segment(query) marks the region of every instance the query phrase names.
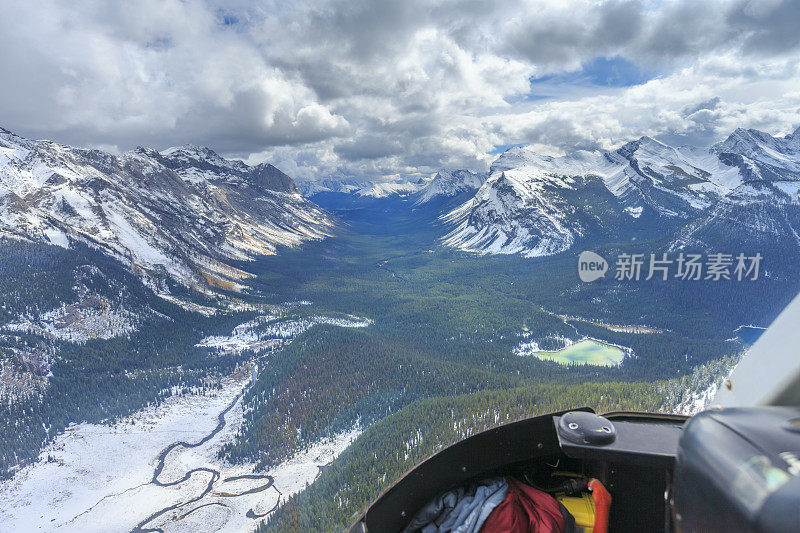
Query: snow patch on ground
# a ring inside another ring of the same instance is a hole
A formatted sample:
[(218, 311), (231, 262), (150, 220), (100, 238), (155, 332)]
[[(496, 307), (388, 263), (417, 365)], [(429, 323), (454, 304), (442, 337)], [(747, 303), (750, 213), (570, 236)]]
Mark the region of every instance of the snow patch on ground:
[(711, 402), (719, 388), (720, 383), (715, 382), (708, 386), (706, 389), (692, 393), (685, 401), (678, 405), (675, 411), (676, 413), (691, 416), (698, 413), (706, 408)]
[(34, 319), (23, 318), (18, 321), (1, 326), (8, 331), (31, 333), (54, 337), (58, 339), (81, 344), (93, 338), (108, 339), (124, 335), (136, 330), (135, 321), (137, 315), (124, 309), (114, 309), (100, 302), (91, 306), (82, 301), (81, 303), (65, 305), (42, 314)]
[[(0, 358), (0, 405), (5, 404), (11, 404), (33, 394), (36, 394), (45, 388), (47, 384), (47, 377), (31, 372), (17, 364), (12, 364), (11, 360)], [(41, 363), (49, 370), (50, 361), (42, 361)], [(19, 350), (16, 352), (22, 352), (21, 360), (26, 361), (25, 353)]]
[(521, 342), (514, 348), (513, 353), (518, 356), (523, 357), (533, 355), (537, 353), (557, 351), (563, 350), (576, 342), (569, 338), (561, 336), (555, 336), (551, 335), (544, 338), (555, 340), (564, 344), (554, 349), (550, 349), (546, 350), (542, 349), (537, 341), (529, 341)]
[(257, 330), (258, 327), (278, 318), (278, 317), (270, 315), (260, 316), (253, 320), (240, 324), (234, 328), (231, 334), (226, 336), (208, 336), (201, 340), (196, 346), (201, 347), (206, 347), (219, 350), (222, 354), (235, 353), (240, 353), (244, 350), (253, 350), (258, 351), (270, 348), (275, 344), (275, 339), (262, 338), (261, 334)]
[[(361, 432), (357, 428), (320, 442), (268, 472), (253, 472), (253, 465), (232, 465), (223, 463), (216, 457), (222, 446), (234, 438), (242, 423), (242, 408), (238, 396), (247, 384), (246, 372), (239, 377), (226, 379), (222, 389), (212, 394), (172, 397), (159, 406), (145, 409), (110, 426), (85, 423), (71, 426), (41, 453), (39, 461), (24, 468), (11, 479), (0, 484), (0, 522), (7, 531), (36, 531), (129, 532), (153, 513), (172, 505), (178, 506), (144, 525), (170, 531), (252, 531), (259, 519), (246, 516), (251, 509), (254, 514), (266, 514), (317, 477), (323, 467), (341, 453)], [(212, 477), (212, 472), (198, 471), (176, 486), (161, 487), (151, 483), (159, 454), (172, 443), (179, 441), (194, 443), (211, 433), (218, 423), (218, 415), (235, 400), (236, 404), (226, 415), (227, 425), (210, 440), (196, 448), (177, 447), (168, 454), (159, 480), (164, 482), (177, 480), (193, 468), (207, 468), (219, 472), (219, 478), (206, 496), (192, 503), (187, 502), (203, 493)], [(267, 489), (244, 495), (236, 495), (266, 485), (266, 479), (232, 478), (267, 473), (275, 481)]]
[(192, 312), (196, 312), (205, 316), (212, 316), (218, 313), (220, 310), (214, 307), (206, 306), (186, 300), (184, 300), (167, 293), (161, 292), (157, 294), (159, 297), (184, 309)]
[(369, 326), (373, 322), (369, 319), (353, 316), (338, 318), (322, 316), (316, 316), (279, 320), (273, 316), (262, 316), (252, 321), (241, 324), (234, 329), (230, 335), (224, 336), (209, 336), (200, 341), (196, 346), (218, 349), (222, 353), (239, 353), (244, 350), (253, 350), (257, 351), (267, 349), (274, 345), (276, 341), (282, 341), (292, 339), (315, 325), (326, 324), (342, 327), (355, 328), (361, 328)]
[(663, 411), (688, 415), (693, 415), (709, 407), (720, 387), (724, 386), (737, 364), (742, 354), (733, 355), (717, 360), (713, 360), (698, 366), (693, 369), (692, 373), (676, 380), (671, 380), (665, 384), (663, 392), (664, 400)]
[(643, 211), (643, 207), (639, 206), (635, 207), (626, 207), (623, 211), (630, 216), (634, 218), (639, 218), (641, 215)]

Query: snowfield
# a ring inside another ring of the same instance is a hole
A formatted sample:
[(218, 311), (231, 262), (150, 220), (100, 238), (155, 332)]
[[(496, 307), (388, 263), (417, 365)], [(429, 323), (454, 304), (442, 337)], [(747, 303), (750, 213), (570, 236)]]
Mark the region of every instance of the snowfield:
[[(42, 531), (127, 532), (142, 528), (160, 528), (166, 531), (252, 531), (260, 519), (316, 478), (321, 469), (341, 453), (360, 433), (357, 428), (319, 443), (268, 472), (254, 472), (252, 465), (230, 465), (218, 460), (217, 455), (223, 444), (233, 439), (243, 421), (240, 394), (249, 383), (249, 372), (242, 372), (237, 376), (224, 379), (222, 389), (211, 394), (172, 397), (159, 406), (145, 409), (110, 426), (85, 423), (71, 426), (41, 453), (39, 461), (24, 468), (11, 479), (0, 484), (0, 521), (5, 531)], [(196, 443), (214, 432), (227, 408), (224, 427), (198, 447), (175, 446), (164, 456), (164, 467), (157, 477), (162, 486), (152, 483), (160, 454), (175, 442)]]

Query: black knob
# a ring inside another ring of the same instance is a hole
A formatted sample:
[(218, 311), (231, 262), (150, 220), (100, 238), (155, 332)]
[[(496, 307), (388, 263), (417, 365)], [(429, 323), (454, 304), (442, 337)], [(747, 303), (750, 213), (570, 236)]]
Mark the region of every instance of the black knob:
[(558, 433), (564, 439), (577, 444), (600, 445), (605, 445), (613, 442), (616, 438), (616, 431), (612, 423), (607, 419), (599, 415), (593, 413), (581, 411), (575, 411), (564, 414), (560, 419), (558, 426)]

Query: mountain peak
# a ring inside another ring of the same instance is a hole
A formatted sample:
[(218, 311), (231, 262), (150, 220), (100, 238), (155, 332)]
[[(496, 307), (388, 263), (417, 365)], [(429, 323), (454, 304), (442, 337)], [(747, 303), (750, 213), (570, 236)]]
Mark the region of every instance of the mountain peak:
[(774, 140), (774, 137), (768, 133), (754, 128), (737, 128), (732, 135), (756, 140), (757, 141), (767, 141)]
[(643, 136), (638, 139), (628, 142), (616, 150), (617, 153), (628, 159), (632, 157), (639, 149), (644, 147), (659, 150), (668, 149), (668, 146), (648, 136)]
[(253, 183), (260, 187), (274, 191), (289, 193), (300, 193), (292, 178), (270, 163), (263, 163), (252, 168), (251, 174)]
[(521, 153), (526, 151), (527, 147), (525, 146), (514, 145), (503, 151), (501, 155), (504, 154), (514, 154)]
[(203, 159), (222, 159), (215, 151), (207, 147), (191, 144), (185, 144), (168, 148), (159, 152), (166, 157), (187, 157)]
[(32, 141), (23, 137), (22, 137), (15, 133), (7, 129), (0, 127), (0, 133), (7, 141), (17, 143), (24, 143), (22, 144), (38, 142), (36, 141)]
[(437, 197), (453, 197), (463, 192), (477, 190), (483, 183), (487, 176), (483, 174), (476, 173), (466, 169), (441, 169), (436, 173), (434, 177), (422, 186), (417, 197), (416, 204), (421, 204), (429, 201)]
[(142, 155), (149, 157), (154, 158), (158, 157), (160, 155), (158, 151), (152, 148), (145, 147), (141, 146), (137, 146), (133, 151), (134, 153)]
[(231, 160), (224, 158), (208, 147), (187, 144), (166, 149), (159, 153), (165, 165), (174, 170), (190, 174), (192, 182), (201, 178), (204, 173), (209, 172), (217, 177), (224, 175), (244, 176), (250, 171), (250, 167), (240, 160)]
[(756, 143), (749, 130), (739, 127), (734, 130), (726, 139), (717, 143), (712, 146), (712, 150), (717, 153), (731, 153), (740, 151), (745, 148), (749, 148)]
[(779, 152), (783, 152), (787, 138), (776, 138), (768, 133), (752, 128), (745, 129), (740, 127), (735, 129), (726, 139), (712, 146), (712, 151), (718, 154), (727, 153), (731, 153), (743, 155), (749, 157), (754, 157), (756, 152), (760, 152), (766, 147)]

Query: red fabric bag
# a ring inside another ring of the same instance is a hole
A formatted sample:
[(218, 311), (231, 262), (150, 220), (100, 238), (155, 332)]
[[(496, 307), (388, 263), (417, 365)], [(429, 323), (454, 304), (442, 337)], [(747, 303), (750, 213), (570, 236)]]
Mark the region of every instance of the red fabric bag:
[(563, 533), (565, 526), (558, 502), (551, 496), (509, 477), (507, 480), (509, 487), (506, 499), (493, 510), (484, 523), (480, 531), (482, 533)]

